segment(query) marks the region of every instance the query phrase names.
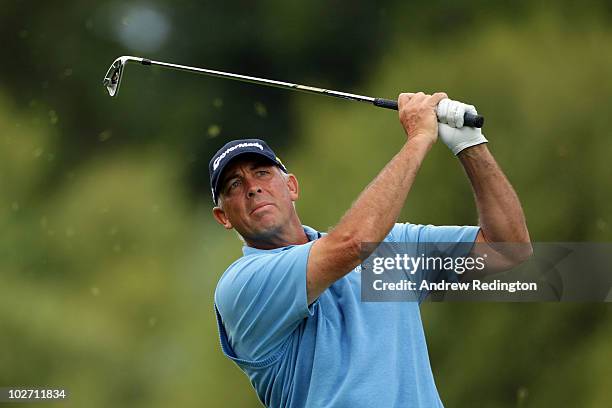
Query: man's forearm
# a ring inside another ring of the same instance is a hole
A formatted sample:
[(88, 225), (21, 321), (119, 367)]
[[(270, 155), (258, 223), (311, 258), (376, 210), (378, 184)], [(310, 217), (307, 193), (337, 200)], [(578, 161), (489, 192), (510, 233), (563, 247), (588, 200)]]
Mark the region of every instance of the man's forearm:
[(521, 205), (517, 195), (484, 143), (461, 151), (458, 156), (469, 178), (474, 192), (481, 230), (487, 242), (496, 243), (502, 242), (525, 243), (530, 242), (529, 235)]
[(432, 146), (432, 142), (425, 139), (415, 138), (407, 141), (403, 147), (361, 194), (331, 233), (338, 233), (347, 234), (353, 237), (359, 242), (377, 242), (382, 241), (392, 228), (397, 219), (415, 179), (417, 173), (427, 153)]

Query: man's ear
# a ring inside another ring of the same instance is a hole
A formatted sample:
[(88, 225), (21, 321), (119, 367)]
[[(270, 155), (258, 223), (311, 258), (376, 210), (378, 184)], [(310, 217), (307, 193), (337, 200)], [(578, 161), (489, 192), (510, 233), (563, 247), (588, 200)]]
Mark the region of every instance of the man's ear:
[(227, 216), (222, 208), (221, 208), (217, 206), (213, 208), (213, 215), (216, 221), (225, 228), (228, 229), (232, 229), (233, 227)]
[(296, 177), (292, 174), (288, 174), (287, 180), (287, 184), (289, 191), (291, 200), (295, 202), (298, 199), (299, 195), (299, 185)]

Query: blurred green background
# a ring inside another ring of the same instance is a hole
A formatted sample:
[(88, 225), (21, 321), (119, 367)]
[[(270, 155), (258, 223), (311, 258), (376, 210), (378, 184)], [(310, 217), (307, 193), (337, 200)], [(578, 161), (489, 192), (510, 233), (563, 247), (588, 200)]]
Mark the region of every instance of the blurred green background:
[[(213, 2), (185, 1), (32, 2), (8, 0), (0, 8), (1, 63), (0, 80), (0, 386), (51, 386), (69, 389), (70, 400), (47, 406), (96, 407), (260, 407), (246, 376), (221, 353), (212, 306), (213, 290), (224, 269), (241, 254), (241, 242), (212, 221), (207, 169), (208, 158), (230, 138), (256, 137), (266, 139), (301, 182), (302, 196), (297, 208), (304, 223), (323, 231), (334, 225), (358, 194), (402, 145), (405, 138), (395, 112), (344, 101), (134, 65), (126, 69), (120, 96), (112, 100), (100, 82), (114, 58), (125, 54), (390, 98), (403, 91), (446, 91), (451, 97), (474, 104), (487, 119), (485, 131), (491, 149), (520, 195), (533, 241), (611, 241), (612, 216), (610, 107), (612, 103), (612, 6), (606, 1), (509, 2), (395, 1), (384, 2), (314, 1)], [(609, 304), (426, 304), (423, 311), (432, 365), (441, 397), (447, 407), (600, 407), (612, 405), (612, 324)], [(459, 163), (440, 142), (427, 158), (400, 220), (436, 224), (473, 224), (477, 222), (470, 187)]]

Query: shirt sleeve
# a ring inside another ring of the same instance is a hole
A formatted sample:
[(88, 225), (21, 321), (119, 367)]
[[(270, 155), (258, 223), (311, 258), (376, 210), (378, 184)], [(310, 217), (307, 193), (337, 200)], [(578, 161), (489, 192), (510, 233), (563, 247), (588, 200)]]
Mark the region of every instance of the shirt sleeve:
[(390, 236), (394, 242), (425, 243), (474, 243), (480, 227), (476, 226), (439, 226), (404, 223), (398, 223), (392, 229)]
[(225, 273), (218, 285), (215, 294), (215, 303), (219, 311), (228, 339), (233, 351), (240, 359), (256, 362), (273, 357), (274, 353), (278, 352), (288, 337), (312, 310), (307, 303), (306, 274), (307, 262), (313, 241), (306, 244), (294, 246), (277, 252), (251, 255), (242, 258)]
[[(388, 236), (393, 242), (406, 243), (407, 252), (414, 252), (415, 256), (452, 258), (465, 257), (470, 253), (480, 228), (476, 226), (440, 226), (403, 223), (397, 223)], [(424, 279), (429, 282), (452, 281), (458, 281), (457, 273), (421, 269), (411, 278), (419, 285)], [(423, 301), (430, 292), (424, 290), (418, 292), (419, 303)]]

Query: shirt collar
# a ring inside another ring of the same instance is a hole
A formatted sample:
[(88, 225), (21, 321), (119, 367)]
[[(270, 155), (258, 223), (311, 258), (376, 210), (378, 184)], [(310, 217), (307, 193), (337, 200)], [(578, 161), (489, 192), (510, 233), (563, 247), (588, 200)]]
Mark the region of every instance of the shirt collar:
[[(246, 245), (242, 247), (244, 257), (245, 256), (257, 253), (269, 253), (280, 252), (296, 245), (292, 245), (266, 250), (250, 247)], [(323, 235), (316, 230), (306, 225), (302, 225), (304, 231), (307, 236), (309, 241), (313, 241), (321, 237)]]

